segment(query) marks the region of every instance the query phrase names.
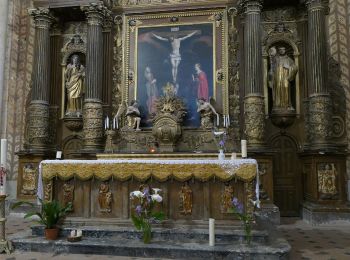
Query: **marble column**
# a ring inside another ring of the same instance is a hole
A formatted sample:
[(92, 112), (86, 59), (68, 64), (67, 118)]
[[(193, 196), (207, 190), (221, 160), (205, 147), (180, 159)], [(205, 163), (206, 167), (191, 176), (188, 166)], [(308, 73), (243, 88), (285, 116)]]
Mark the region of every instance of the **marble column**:
[(99, 3), (92, 3), (92, 4), (82, 7), (82, 10), (86, 13), (88, 26), (87, 33), (87, 43), (86, 66), (86, 84), (85, 97), (83, 111), (84, 150), (86, 152), (96, 153), (103, 150), (103, 135), (104, 137), (103, 122), (102, 95), (103, 61), (103, 38), (102, 27), (107, 10), (103, 4)]
[(39, 150), (44, 150), (48, 149), (49, 139), (49, 109), (50, 87), (50, 27), (54, 19), (51, 15), (49, 9), (41, 8), (39, 9), (30, 9), (29, 14), (33, 17), (35, 24), (35, 45), (32, 80), (31, 99), (28, 113), (28, 117), (26, 143), (26, 148), (34, 151)]
[(308, 117), (308, 141), (311, 149), (323, 149), (329, 147), (329, 140), (331, 136), (332, 118), (332, 103), (328, 88), (328, 69), (327, 48), (326, 19), (326, 14), (328, 10), (327, 1), (321, 0), (307, 0), (306, 3), (308, 14), (308, 71), (309, 98)]
[(258, 149), (263, 147), (265, 143), (264, 141), (265, 133), (265, 124), (263, 88), (263, 73), (261, 33), (261, 18), (262, 0), (243, 0), (242, 5), (245, 17), (244, 18), (244, 60), (245, 64), (244, 69), (244, 84), (245, 90), (244, 109), (245, 131), (245, 135), (249, 146), (253, 149)]

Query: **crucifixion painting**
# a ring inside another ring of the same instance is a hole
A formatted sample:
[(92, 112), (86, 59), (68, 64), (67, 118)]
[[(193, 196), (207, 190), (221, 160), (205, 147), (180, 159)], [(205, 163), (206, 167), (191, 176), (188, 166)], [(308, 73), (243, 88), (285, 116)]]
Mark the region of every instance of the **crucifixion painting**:
[(156, 110), (154, 105), (159, 97), (163, 93), (162, 88), (168, 84), (174, 85), (174, 93), (183, 100), (186, 104), (188, 112), (184, 124), (187, 126), (200, 126), (200, 119), (197, 112), (196, 102), (199, 97), (206, 99), (213, 96), (215, 83), (213, 79), (214, 69), (214, 50), (213, 25), (209, 23), (207, 24), (194, 24), (188, 25), (166, 26), (146, 27), (138, 28), (136, 45), (137, 51), (136, 69), (137, 75), (137, 84), (135, 92), (135, 99), (139, 101), (141, 117), (141, 127), (151, 126), (151, 119)]

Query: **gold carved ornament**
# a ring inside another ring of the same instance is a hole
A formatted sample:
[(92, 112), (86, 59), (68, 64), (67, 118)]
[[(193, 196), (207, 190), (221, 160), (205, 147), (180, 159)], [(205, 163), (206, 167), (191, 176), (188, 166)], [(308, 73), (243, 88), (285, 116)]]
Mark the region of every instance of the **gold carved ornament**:
[(238, 167), (230, 167), (230, 165), (206, 164), (156, 164), (134, 163), (115, 163), (103, 164), (105, 163), (95, 164), (78, 163), (70, 164), (61, 163), (57, 164), (51, 163), (48, 164), (42, 163), (42, 175), (44, 181), (51, 180), (56, 177), (62, 180), (68, 180), (72, 178), (76, 178), (82, 181), (86, 181), (95, 178), (101, 181), (105, 181), (111, 178), (121, 181), (126, 181), (132, 178), (138, 180), (136, 181), (144, 182), (151, 178), (163, 183), (169, 179), (174, 179), (178, 181), (183, 182), (193, 179), (204, 182), (208, 181), (214, 178), (224, 182), (234, 179), (238, 179), (244, 182), (250, 182), (254, 180), (256, 176), (256, 164), (243, 164)]

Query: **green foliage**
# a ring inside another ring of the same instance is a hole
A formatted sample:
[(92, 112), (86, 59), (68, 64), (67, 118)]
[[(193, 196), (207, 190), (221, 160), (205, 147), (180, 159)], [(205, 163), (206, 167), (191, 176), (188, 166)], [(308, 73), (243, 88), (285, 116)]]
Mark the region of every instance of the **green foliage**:
[[(33, 220), (36, 222), (45, 226), (45, 228), (50, 229), (56, 227), (57, 224), (66, 216), (68, 212), (72, 210), (72, 203), (69, 203), (65, 206), (61, 206), (59, 202), (55, 200), (49, 202), (45, 202), (39, 199), (41, 204), (41, 211), (39, 212), (34, 211), (32, 212), (27, 213), (24, 217), (25, 218), (30, 218), (34, 216), (38, 216), (38, 220)], [(12, 210), (13, 209), (22, 205), (27, 205), (32, 206), (34, 209), (36, 205), (32, 203), (23, 201), (19, 201), (12, 206)]]

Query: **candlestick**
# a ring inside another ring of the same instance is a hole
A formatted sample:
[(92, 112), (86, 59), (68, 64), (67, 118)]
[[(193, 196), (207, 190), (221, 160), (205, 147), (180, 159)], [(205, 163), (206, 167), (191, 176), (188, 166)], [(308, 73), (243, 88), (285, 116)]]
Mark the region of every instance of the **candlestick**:
[(211, 246), (215, 246), (215, 219), (209, 218), (209, 245)]
[(237, 159), (237, 155), (234, 151), (231, 155), (231, 160), (236, 160)]
[(247, 158), (247, 140), (241, 140), (241, 152), (242, 158)]
[(1, 139), (1, 151), (0, 162), (0, 166), (6, 167), (6, 163), (7, 151), (7, 139)]

